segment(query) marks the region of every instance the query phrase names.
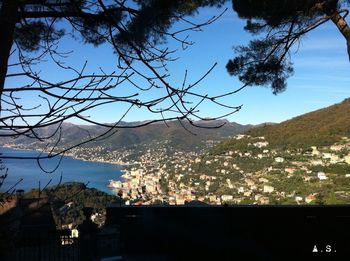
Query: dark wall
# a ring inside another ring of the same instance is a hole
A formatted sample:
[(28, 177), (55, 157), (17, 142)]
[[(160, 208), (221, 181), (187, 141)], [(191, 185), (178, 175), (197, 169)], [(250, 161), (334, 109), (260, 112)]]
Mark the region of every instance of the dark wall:
[[(350, 208), (346, 206), (306, 206), (289, 207), (261, 206), (202, 206), (198, 207), (176, 206), (156, 207), (144, 206), (113, 207), (106, 210), (108, 222), (121, 223), (121, 247), (123, 255), (166, 256), (173, 257), (177, 260), (182, 260), (190, 256), (208, 260), (234, 260), (239, 257), (252, 258), (256, 260), (280, 260), (310, 257), (328, 257), (332, 259), (341, 255), (349, 256), (350, 252)], [(319, 252), (313, 252), (315, 246)]]

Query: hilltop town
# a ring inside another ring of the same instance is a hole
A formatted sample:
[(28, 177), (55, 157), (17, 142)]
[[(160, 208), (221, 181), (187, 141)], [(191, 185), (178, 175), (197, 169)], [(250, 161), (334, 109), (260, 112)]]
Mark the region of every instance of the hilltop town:
[(236, 135), (233, 139), (237, 141), (235, 147), (242, 146), (243, 150), (230, 150), (222, 154), (210, 152), (205, 154), (176, 152), (171, 156), (167, 155), (167, 147), (149, 150), (125, 170), (123, 177), (124, 181), (111, 182), (111, 187), (117, 191), (121, 190), (123, 199), (129, 204), (148, 204), (161, 203), (182, 205), (187, 201), (198, 200), (212, 204), (305, 204), (314, 203), (325, 204), (348, 203), (350, 199), (350, 192), (348, 188), (350, 181), (350, 137), (344, 137), (338, 142), (330, 146), (319, 147), (313, 146), (307, 149), (284, 150), (280, 149), (271, 149), (264, 137), (252, 137), (248, 135)]

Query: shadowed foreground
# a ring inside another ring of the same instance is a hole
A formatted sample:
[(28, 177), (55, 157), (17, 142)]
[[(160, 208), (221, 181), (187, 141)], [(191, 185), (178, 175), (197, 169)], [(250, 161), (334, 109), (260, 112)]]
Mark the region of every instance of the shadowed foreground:
[[(192, 202), (188, 205), (176, 206), (126, 206), (118, 203), (107, 206), (107, 212), (106, 221), (103, 227), (99, 228), (91, 220), (92, 207), (84, 209), (85, 221), (77, 227), (80, 237), (72, 238), (67, 230), (56, 230), (51, 211), (49, 207), (43, 207), (38, 211), (22, 215), (21, 222), (5, 222), (20, 215), (20, 208), (14, 208), (1, 218), (2, 244), (1, 260), (85, 260), (112, 260), (143, 261), (150, 260), (154, 261), (163, 260), (304, 260), (308, 259), (348, 260), (350, 240), (350, 206), (212, 206), (197, 202)], [(23, 200), (20, 206), (27, 206)], [(19, 231), (17, 237), (13, 231)]]
[(349, 246), (350, 240), (348, 236), (350, 231), (350, 206), (234, 206), (175, 206), (161, 207), (139, 206), (119, 207), (115, 206), (107, 209), (107, 218), (108, 222), (121, 224), (120, 236), (121, 244), (121, 254), (125, 260), (234, 260), (239, 257), (260, 260), (280, 260), (310, 257), (319, 258), (325, 257), (332, 259), (350, 254)]

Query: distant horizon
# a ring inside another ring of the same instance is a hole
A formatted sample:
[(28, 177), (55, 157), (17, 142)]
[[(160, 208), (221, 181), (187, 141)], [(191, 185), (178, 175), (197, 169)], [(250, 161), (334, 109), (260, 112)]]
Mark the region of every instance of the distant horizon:
[[(309, 113), (326, 108), (336, 104), (338, 104), (342, 102), (347, 99), (350, 99), (350, 95), (349, 97), (341, 99), (340, 101), (324, 106), (314, 109), (316, 110), (307, 111), (303, 113), (295, 115), (291, 117), (278, 122), (272, 121), (257, 122), (252, 123), (250, 122), (244, 123), (237, 121), (233, 120), (233, 121), (228, 118), (216, 119), (212, 119), (212, 121), (219, 120), (226, 120), (231, 123), (236, 123), (242, 125), (260, 125), (268, 123), (275, 124), (279, 124), (281, 123), (292, 119), (303, 115)], [(146, 119), (142, 120), (137, 120), (131, 121), (123, 120), (120, 122), (130, 123), (141, 122), (145, 122), (155, 120), (153, 119)], [(96, 126), (93, 124), (78, 124), (74, 122), (68, 121), (64, 123), (67, 123), (72, 124), (80, 126)], [(151, 124), (165, 124), (161, 121), (157, 122)], [(115, 124), (115, 122), (106, 122), (103, 124)], [(178, 121), (175, 119), (173, 120), (167, 120), (167, 122), (174, 121)], [(204, 120), (194, 120), (195, 122), (202, 121)]]

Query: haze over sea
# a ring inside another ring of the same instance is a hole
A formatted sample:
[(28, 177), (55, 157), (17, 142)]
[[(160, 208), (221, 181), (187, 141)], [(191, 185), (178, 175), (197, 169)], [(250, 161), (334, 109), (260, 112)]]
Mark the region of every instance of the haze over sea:
[[(106, 163), (83, 161), (64, 156), (57, 170), (51, 174), (43, 172), (39, 167), (36, 160), (3, 159), (3, 163), (8, 170), (8, 176), (0, 189), (1, 192), (6, 191), (23, 177), (23, 181), (16, 186), (16, 189), (21, 189), (28, 191), (33, 188), (38, 188), (40, 180), (41, 188), (44, 187), (51, 178), (52, 180), (49, 186), (57, 185), (60, 179), (61, 174), (62, 172), (62, 183), (67, 182), (81, 182), (85, 183), (89, 182), (88, 187), (95, 188), (110, 194), (114, 194), (107, 186), (110, 179), (116, 180), (120, 180), (122, 174), (121, 170), (123, 167), (118, 165)], [(0, 148), (0, 152), (5, 156), (28, 157), (35, 157), (39, 155), (39, 151), (21, 150), (9, 148)], [(52, 159), (40, 160), (41, 165), (46, 171), (50, 171), (54, 169), (59, 161), (59, 157)]]

